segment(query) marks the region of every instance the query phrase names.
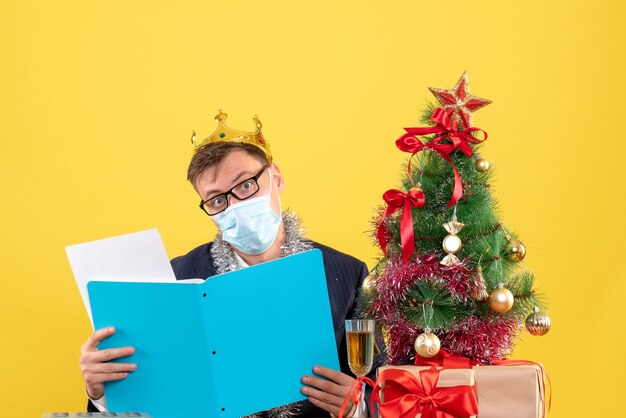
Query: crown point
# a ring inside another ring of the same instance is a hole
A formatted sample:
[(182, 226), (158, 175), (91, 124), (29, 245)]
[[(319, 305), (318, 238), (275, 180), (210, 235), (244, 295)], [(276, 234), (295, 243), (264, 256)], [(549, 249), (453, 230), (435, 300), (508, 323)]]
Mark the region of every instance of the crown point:
[(224, 121), (227, 117), (228, 115), (221, 110), (223, 109), (219, 109), (219, 113), (214, 117), (215, 120), (219, 122)]

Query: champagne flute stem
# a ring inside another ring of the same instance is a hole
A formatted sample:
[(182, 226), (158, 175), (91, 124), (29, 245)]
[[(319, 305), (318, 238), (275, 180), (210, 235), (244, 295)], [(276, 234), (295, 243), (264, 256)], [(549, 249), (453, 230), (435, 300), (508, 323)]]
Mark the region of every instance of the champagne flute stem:
[(363, 408), (363, 416), (365, 417), (369, 417), (366, 399), (366, 394), (365, 390), (366, 388), (366, 384), (364, 380), (362, 383), (361, 402), (361, 404)]
[(369, 416), (367, 406), (365, 394), (366, 383), (362, 381), (361, 394), (361, 398), (356, 408), (353, 418), (365, 418)]

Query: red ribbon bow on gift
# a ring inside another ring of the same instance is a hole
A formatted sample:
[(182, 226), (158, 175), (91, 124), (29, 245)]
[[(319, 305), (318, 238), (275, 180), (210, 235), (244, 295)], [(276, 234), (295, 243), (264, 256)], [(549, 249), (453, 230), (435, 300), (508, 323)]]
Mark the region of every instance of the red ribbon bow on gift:
[(387, 217), (398, 210), (402, 209), (402, 214), (400, 222), (400, 232), (402, 251), (402, 259), (405, 264), (414, 251), (414, 232), (413, 225), (412, 208), (418, 208), (423, 206), (425, 201), (424, 193), (421, 189), (413, 188), (406, 194), (399, 190), (395, 189), (391, 189), (384, 193), (383, 198), (387, 205), (381, 221), (378, 228), (378, 241), (386, 257), (386, 250), (388, 239), (384, 222)]
[[(379, 412), (383, 418), (413, 418), (420, 412), (423, 418), (443, 418), (466, 417), (478, 414), (478, 404), (476, 392), (476, 386), (463, 385), (450, 387), (437, 387), (440, 372), (434, 368), (427, 370), (419, 371), (419, 380), (408, 371), (400, 369), (388, 369), (380, 372), (372, 395), (379, 404)], [(398, 398), (380, 403), (379, 395), (382, 381), (387, 385), (394, 385), (394, 389), (403, 393)]]
[[(463, 191), (461, 179), (458, 170), (449, 155), (457, 148), (461, 150), (466, 156), (470, 157), (474, 154), (469, 144), (477, 144), (486, 140), (488, 136), (486, 132), (478, 128), (467, 128), (460, 131), (457, 128), (456, 122), (450, 120), (450, 114), (441, 108), (436, 108), (429, 119), (436, 124), (431, 127), (425, 127), (405, 128), (406, 134), (402, 135), (396, 142), (396, 146), (403, 151), (412, 153), (412, 157), (419, 152), (425, 149), (429, 149), (438, 153), (441, 157), (452, 165), (454, 172), (454, 189), (448, 207), (452, 206), (461, 198)], [(420, 141), (417, 136), (425, 135), (436, 134), (436, 137), (431, 141), (425, 144)], [(483, 132), (484, 139), (475, 138), (472, 134), (474, 132)], [(409, 178), (412, 179), (410, 168), (411, 165), (409, 160), (408, 168), (409, 174)], [(453, 143), (450, 144), (441, 142), (447, 138)]]
[(443, 349), (441, 349), (435, 356), (428, 358), (423, 357), (419, 355), (416, 355), (414, 364), (420, 366), (440, 366), (446, 369), (468, 369), (478, 364), (479, 362), (473, 361), (466, 357), (452, 354)]

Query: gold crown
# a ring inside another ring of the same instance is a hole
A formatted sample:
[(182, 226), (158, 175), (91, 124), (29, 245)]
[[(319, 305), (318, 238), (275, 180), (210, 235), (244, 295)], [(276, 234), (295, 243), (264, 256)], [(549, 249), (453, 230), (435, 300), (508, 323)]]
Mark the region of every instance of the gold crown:
[(216, 130), (210, 136), (197, 143), (196, 133), (194, 130), (191, 139), (195, 154), (199, 148), (208, 143), (223, 142), (246, 143), (254, 146), (260, 149), (267, 158), (270, 163), (272, 162), (272, 156), (269, 144), (264, 138), (261, 130), (262, 125), (256, 114), (253, 120), (257, 129), (251, 132), (232, 129), (225, 124), (228, 115), (220, 109), (218, 114), (214, 118), (218, 123)]

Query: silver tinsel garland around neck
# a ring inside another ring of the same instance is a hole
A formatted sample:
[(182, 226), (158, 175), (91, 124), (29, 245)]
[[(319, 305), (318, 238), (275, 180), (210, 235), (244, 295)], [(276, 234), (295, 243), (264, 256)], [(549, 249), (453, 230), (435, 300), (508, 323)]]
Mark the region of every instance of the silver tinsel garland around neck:
[[(282, 216), (285, 236), (284, 242), (281, 246), (282, 256), (287, 256), (292, 255), (313, 249), (313, 244), (303, 236), (304, 231), (301, 225), (301, 221), (297, 214), (287, 209), (283, 212)], [(233, 249), (227, 242), (223, 241), (221, 232), (218, 232), (210, 250), (216, 272), (220, 274), (236, 270), (241, 268)], [(300, 403), (293, 403), (268, 410), (267, 413), (268, 418), (292, 418), (297, 416), (300, 410)], [(262, 414), (252, 414), (244, 418), (261, 418)]]
[[(303, 236), (304, 230), (301, 225), (301, 221), (297, 214), (287, 209), (283, 212), (282, 216), (285, 236), (284, 241), (281, 246), (282, 254), (284, 256), (294, 255), (308, 250), (313, 249), (312, 243)], [(240, 265), (238, 261), (234, 250), (227, 242), (222, 239), (222, 235), (219, 230), (214, 240), (210, 251), (216, 272), (220, 274), (239, 269)]]

